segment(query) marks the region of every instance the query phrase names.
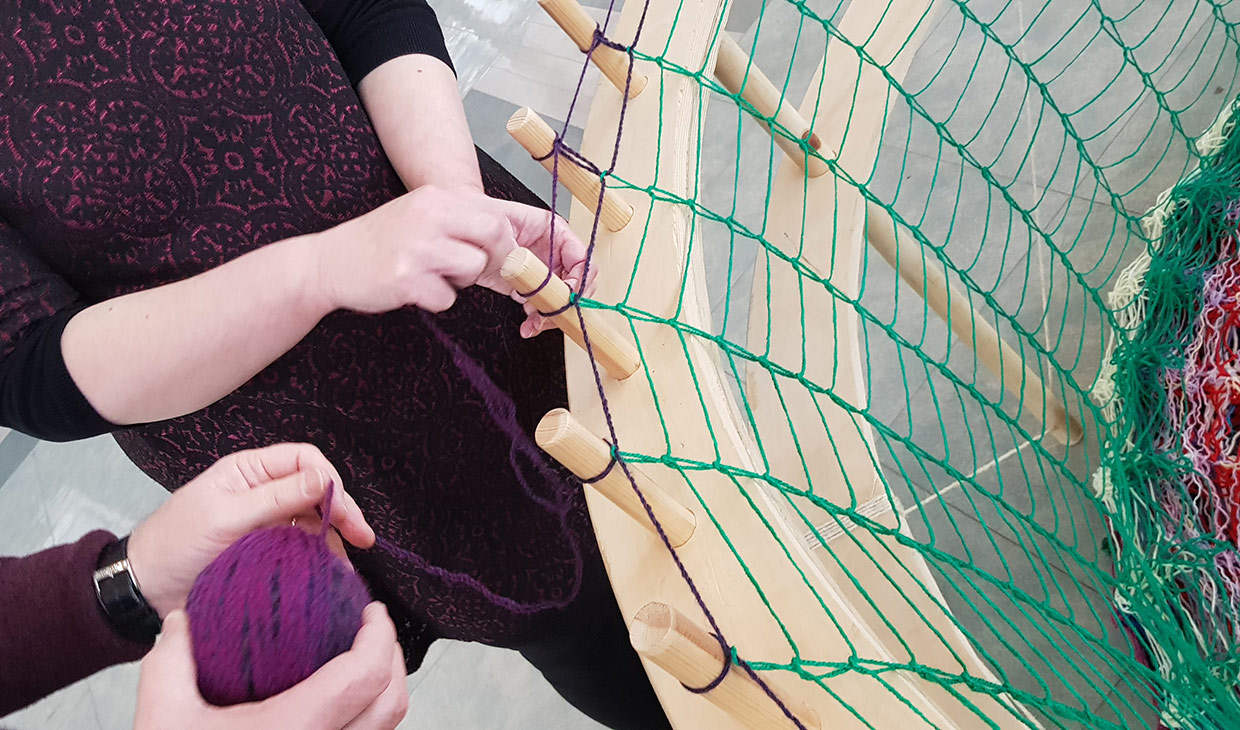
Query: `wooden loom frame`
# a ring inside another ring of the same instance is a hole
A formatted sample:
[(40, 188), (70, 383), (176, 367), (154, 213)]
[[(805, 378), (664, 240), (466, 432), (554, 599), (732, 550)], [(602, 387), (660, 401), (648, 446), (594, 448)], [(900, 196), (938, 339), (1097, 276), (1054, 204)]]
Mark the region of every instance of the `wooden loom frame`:
[[(803, 542), (790, 497), (747, 483), (748, 500), (724, 474), (695, 471), (694, 484), (729, 537), (730, 549), (682, 475), (664, 466), (631, 467), (644, 496), (738, 655), (753, 660), (788, 661), (792, 651), (773, 616), (778, 614), (808, 659), (844, 660), (851, 655), (896, 663), (912, 660), (950, 672), (998, 682), (948, 615), (932, 574), (918, 553), (889, 538), (843, 525), (830, 539), (836, 562), (817, 557)], [(1024, 362), (921, 255), (884, 212), (827, 169), (831, 159), (856, 180), (867, 180), (873, 168), (891, 91), (886, 78), (845, 43), (831, 42), (799, 110), (791, 106), (724, 31), (727, 0), (650, 0), (639, 48), (688, 69), (713, 68), (721, 85), (742, 97), (761, 115), (806, 143), (775, 136), (786, 155), (772, 186), (766, 238), (843, 291), (856, 295), (866, 242), (877, 250), (1002, 380), (1023, 413), (1041, 418), (1045, 434), (1070, 443), (1080, 439), (1081, 428)], [(883, 484), (869, 426), (808, 389), (777, 390), (768, 378), (749, 377), (744, 385), (763, 446), (759, 450), (724, 379), (722, 364), (706, 346), (658, 323), (630, 322), (610, 311), (582, 310), (621, 446), (626, 450), (710, 459), (736, 464), (760, 474), (765, 459), (773, 475), (800, 490), (815, 484), (819, 497), (851, 506), (892, 529), (903, 529), (898, 504)], [(695, 695), (681, 686), (704, 686), (718, 675), (724, 656), (632, 486), (618, 468), (586, 488), (590, 512), (616, 595), (667, 715), (677, 728), (791, 727), (781, 710), (743, 671), (732, 671), (711, 691)], [(559, 177), (574, 196), (570, 225), (585, 239), (601, 216), (594, 261), (599, 274), (595, 300), (606, 302), (626, 301), (661, 318), (674, 315), (709, 332), (711, 320), (700, 243), (685, 211), (673, 203), (606, 189), (599, 212), (600, 179), (561, 155)], [(959, 697), (911, 672), (847, 673), (828, 680), (829, 693), (788, 673), (762, 675), (807, 728), (863, 726), (841, 703), (858, 708), (875, 728), (926, 726), (968, 728), (986, 726), (978, 711), (1003, 728), (1038, 724), (1013, 700), (958, 688)], [(757, 268), (749, 335), (766, 338), (768, 316), (782, 324), (770, 332), (769, 357), (865, 406), (857, 315), (819, 287), (802, 291), (791, 268)], [(694, 79), (641, 62), (634, 65), (616, 174), (640, 186), (653, 184), (688, 199), (696, 188), (701, 97)], [(537, 434), (540, 445), (584, 480), (604, 473), (612, 459), (594, 371), (582, 347), (567, 345), (570, 410), (547, 414)], [(900, 80), (944, 4), (941, 0), (854, 0), (837, 29)], [(540, 0), (541, 5), (604, 72), (586, 124), (581, 154), (601, 164), (611, 159), (629, 68), (628, 54), (593, 42), (594, 22), (573, 0)], [(534, 113), (521, 109), (508, 131), (551, 170), (554, 134)], [(548, 273), (529, 252), (517, 252), (506, 262), (503, 274), (522, 292), (537, 289)], [(627, 0), (607, 36), (627, 43), (634, 35), (645, 0)], [(569, 304), (568, 288), (553, 277), (535, 301), (546, 312)], [(583, 341), (575, 310), (554, 318), (579, 346)], [(730, 550), (740, 553), (766, 595), (756, 595)], [(800, 510), (840, 524), (807, 501), (796, 502)], [(801, 332), (802, 314), (813, 315), (814, 337)], [(656, 412), (667, 428), (651, 427)], [(661, 147), (649, 144), (661, 128)]]

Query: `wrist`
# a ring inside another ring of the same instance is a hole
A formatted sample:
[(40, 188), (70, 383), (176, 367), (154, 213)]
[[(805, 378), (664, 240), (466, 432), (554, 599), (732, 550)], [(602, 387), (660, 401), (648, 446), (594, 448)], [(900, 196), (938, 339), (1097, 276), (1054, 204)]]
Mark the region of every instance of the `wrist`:
[(342, 234), (339, 229), (346, 227), (348, 222), (320, 232), (306, 235), (275, 244), (281, 248), (278, 252), (283, 260), (277, 263), (277, 270), (286, 272), (293, 287), (294, 305), (316, 321), (336, 310), (344, 307), (333, 272), (337, 275), (341, 272), (335, 256), (340, 248), (339, 241)]
[(130, 535), (123, 539), (126, 541), (125, 551), (130, 573), (143, 598), (161, 619), (184, 603), (185, 596), (180, 596), (180, 600), (166, 591), (160, 578), (160, 572), (151, 560), (152, 552), (147, 549), (146, 533), (143, 529), (144, 524), (139, 524)]
[(153, 643), (161, 625), (160, 616), (144, 595), (139, 583), (129, 555), (127, 537), (107, 545), (101, 551), (92, 577), (98, 605), (102, 614), (120, 636), (130, 641), (147, 644)]

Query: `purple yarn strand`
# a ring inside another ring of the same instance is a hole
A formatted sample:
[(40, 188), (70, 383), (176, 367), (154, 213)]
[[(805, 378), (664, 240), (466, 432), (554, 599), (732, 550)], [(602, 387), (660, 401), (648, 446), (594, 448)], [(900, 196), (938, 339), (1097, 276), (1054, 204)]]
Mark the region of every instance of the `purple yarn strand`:
[(320, 528), (319, 537), (325, 541), (330, 527), (332, 512), (332, 505), (334, 489), (334, 480), (329, 479), (327, 484), (321, 506), (319, 510), (321, 517), (322, 523)]
[[(376, 536), (376, 546), (389, 555), (449, 584), (471, 589), (496, 606), (518, 615), (529, 615), (569, 605), (578, 596), (583, 578), (584, 562), (580, 544), (575, 535), (568, 527), (568, 516), (572, 506), (572, 497), (578, 487), (557, 474), (517, 421), (515, 403), (487, 374), (483, 368), (440, 328), (428, 314), (422, 313), (423, 322), (432, 335), (450, 352), (454, 363), (470, 384), (481, 396), (494, 422), (511, 441), (509, 462), (524, 494), (532, 501), (558, 517), (563, 532), (569, 539), (574, 555), (574, 586), (562, 600), (524, 602), (496, 593), (472, 575), (435, 565), (420, 555), (381, 536)], [(544, 483), (554, 487), (554, 500), (535, 493), (521, 465), (519, 457), (532, 464)]]
[[(731, 657), (733, 652), (695, 582), (690, 576), (680, 556), (636, 481), (627, 463), (619, 454), (619, 441), (610, 405), (607, 398), (580, 302), (575, 302), (573, 307), (583, 334), (583, 343), (590, 364), (616, 460), (640, 501), (661, 540), (673, 559), (682, 578), (705, 616), (727, 657)], [(618, 118), (616, 136), (609, 167), (605, 173), (600, 171), (601, 183), (595, 210), (600, 210), (606, 187), (606, 177), (614, 172), (619, 156), (633, 73), (633, 50), (641, 36), (650, 6), (650, 1), (646, 0), (635, 33), (632, 45), (627, 47), (607, 41), (603, 30), (596, 30), (594, 41), (587, 53), (587, 59), (599, 45), (617, 48), (629, 54), (630, 60)], [(782, 700), (748, 663), (736, 655), (736, 661), (799, 730), (805, 730), (805, 726), (791, 711)], [(597, 241), (601, 216), (596, 215), (591, 230), (581, 288), (589, 281), (589, 271)], [(554, 144), (563, 149), (562, 141), (567, 131), (584, 82), (584, 66), (563, 127)], [(552, 179), (552, 205), (554, 209), (559, 183), (558, 166), (560, 155), (556, 154), (553, 160)], [(606, 14), (609, 22), (615, 7), (615, 0), (611, 0)], [(714, 684), (721, 682), (731, 664), (731, 660)]]

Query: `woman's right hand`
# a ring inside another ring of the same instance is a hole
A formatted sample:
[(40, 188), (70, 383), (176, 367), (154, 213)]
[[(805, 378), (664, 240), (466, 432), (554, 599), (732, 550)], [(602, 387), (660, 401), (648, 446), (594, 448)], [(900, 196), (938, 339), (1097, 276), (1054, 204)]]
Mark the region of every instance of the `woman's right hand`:
[(404, 661), (391, 620), (382, 604), (371, 603), (364, 612), (363, 623), (350, 650), (334, 658), (303, 682), (267, 700), (230, 707), (211, 707), (199, 694), (186, 614), (177, 610), (166, 619), (160, 640), (143, 661), (139, 685), (135, 730), (161, 730), (174, 727), (189, 730), (267, 730), (284, 727), (329, 730), (393, 730), (403, 718), (408, 706)]
[(364, 215), (314, 236), (321, 286), (331, 307), (376, 314), (411, 305), (433, 312), (445, 311), (455, 302), (457, 290), (480, 282), (507, 295), (497, 273), (508, 253), (518, 246), (531, 248), (545, 260), (554, 258), (554, 270), (575, 290), (584, 269), (585, 247), (565, 225), (555, 226), (556, 241), (550, 241), (550, 214), (544, 210), (488, 197), (473, 188), (444, 188), (427, 184)]

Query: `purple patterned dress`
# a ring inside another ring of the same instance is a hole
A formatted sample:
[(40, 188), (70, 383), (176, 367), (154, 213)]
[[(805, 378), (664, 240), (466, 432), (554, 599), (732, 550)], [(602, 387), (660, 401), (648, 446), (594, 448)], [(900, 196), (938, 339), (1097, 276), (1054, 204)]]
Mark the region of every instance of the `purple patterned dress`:
[[(360, 215), (404, 192), (330, 43), (304, 4), (279, 0), (47, 0), (17, 3), (0, 17), (0, 357), (10, 354), (30, 328), (60, 311), (193, 276), (270, 242), (320, 230)], [(432, 571), (370, 551), (352, 556), (375, 594), (391, 605), (413, 667), (437, 635), (500, 643), (517, 640), (531, 620), (498, 607), (474, 586), (524, 604), (561, 600), (573, 595), (583, 559), (596, 551), (580, 491), (533, 480), (533, 499), (513, 475), (531, 466), (510, 458), (511, 441), (418, 311), (401, 310), (377, 317), (340, 311), (327, 317), (298, 345), (229, 396), (188, 416), (116, 432), (116, 439), (134, 462), (161, 484), (173, 490), (228, 452), (284, 441), (311, 441), (338, 466), (377, 533), (417, 553)], [(474, 287), (434, 322), (515, 401), (518, 419), (528, 433), (546, 410), (565, 405), (562, 339), (554, 334), (523, 342), (517, 335), (521, 312), (511, 301)], [(483, 174), (490, 195), (539, 203), (529, 192), (484, 155)]]

